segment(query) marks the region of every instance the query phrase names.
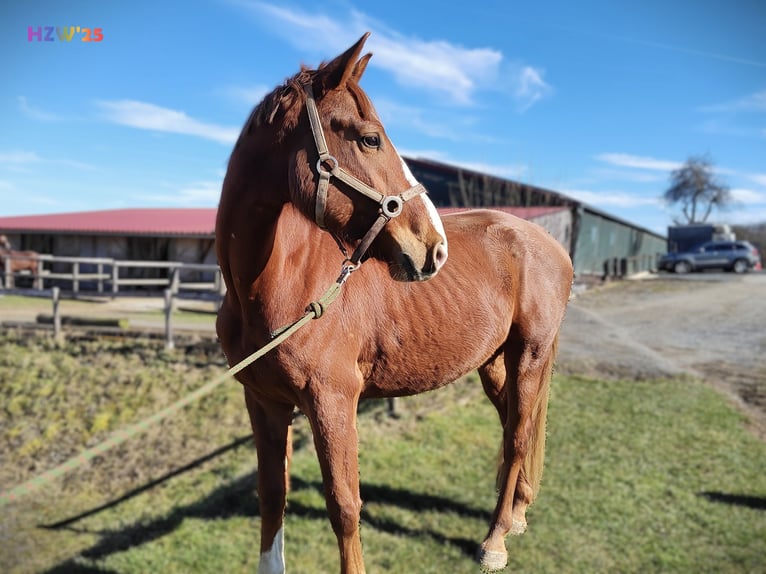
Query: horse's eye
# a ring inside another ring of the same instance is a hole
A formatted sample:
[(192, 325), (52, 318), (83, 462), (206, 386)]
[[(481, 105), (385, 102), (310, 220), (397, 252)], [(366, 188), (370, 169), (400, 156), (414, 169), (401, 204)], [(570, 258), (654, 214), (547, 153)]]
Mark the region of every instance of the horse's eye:
[(380, 148), (381, 143), (380, 138), (377, 134), (370, 134), (362, 136), (362, 142), (364, 146), (371, 148), (376, 149)]

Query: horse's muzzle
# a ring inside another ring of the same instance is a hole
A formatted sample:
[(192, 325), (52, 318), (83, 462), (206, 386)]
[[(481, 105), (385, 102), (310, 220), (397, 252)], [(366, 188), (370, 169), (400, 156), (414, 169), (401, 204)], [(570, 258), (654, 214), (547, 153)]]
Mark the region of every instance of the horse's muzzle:
[(393, 273), (394, 278), (401, 281), (407, 281), (411, 282), (428, 280), (435, 276), (441, 268), (446, 263), (448, 256), (447, 246), (440, 242), (435, 247), (428, 251), (422, 265), (418, 265), (410, 254), (406, 252), (402, 252), (398, 262), (401, 269), (401, 273)]

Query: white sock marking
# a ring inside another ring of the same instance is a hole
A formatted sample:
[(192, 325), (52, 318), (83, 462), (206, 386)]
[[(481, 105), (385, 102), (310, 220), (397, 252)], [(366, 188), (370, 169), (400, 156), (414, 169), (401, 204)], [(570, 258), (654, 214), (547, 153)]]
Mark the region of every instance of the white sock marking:
[(285, 574), (284, 541), (284, 526), (282, 526), (275, 536), (271, 548), (266, 552), (261, 554), (257, 572), (259, 574)]

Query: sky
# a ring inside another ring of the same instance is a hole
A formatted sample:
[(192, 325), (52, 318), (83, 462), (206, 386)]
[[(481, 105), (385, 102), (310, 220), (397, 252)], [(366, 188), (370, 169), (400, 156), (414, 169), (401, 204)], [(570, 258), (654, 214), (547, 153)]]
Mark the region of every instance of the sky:
[[(734, 201), (729, 210), (712, 213), (711, 221), (734, 224), (766, 222), (766, 2), (759, 0), (599, 0), (446, 2), (389, 0), (385, 2), (216, 0), (8, 1), (0, 7), (0, 216), (143, 207), (216, 207), (230, 151), (254, 104), (306, 64), (313, 68), (346, 50), (366, 31), (373, 33), (364, 48), (374, 54), (362, 82), (400, 154), (461, 166), (560, 192), (663, 235), (679, 211), (661, 202), (671, 172), (692, 156), (708, 155), (721, 181), (730, 187)], [(67, 41), (46, 30), (57, 26), (66, 35), (70, 26), (81, 28)]]

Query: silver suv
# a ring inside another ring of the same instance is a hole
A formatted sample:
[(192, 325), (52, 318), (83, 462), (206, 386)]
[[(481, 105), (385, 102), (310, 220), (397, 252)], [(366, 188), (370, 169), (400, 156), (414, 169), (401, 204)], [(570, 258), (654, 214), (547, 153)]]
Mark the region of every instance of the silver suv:
[(708, 241), (689, 251), (683, 252), (668, 253), (662, 256), (658, 265), (660, 270), (666, 270), (678, 273), (685, 273), (698, 270), (719, 268), (737, 273), (743, 273), (751, 269), (761, 269), (761, 259), (757, 248), (747, 241)]

